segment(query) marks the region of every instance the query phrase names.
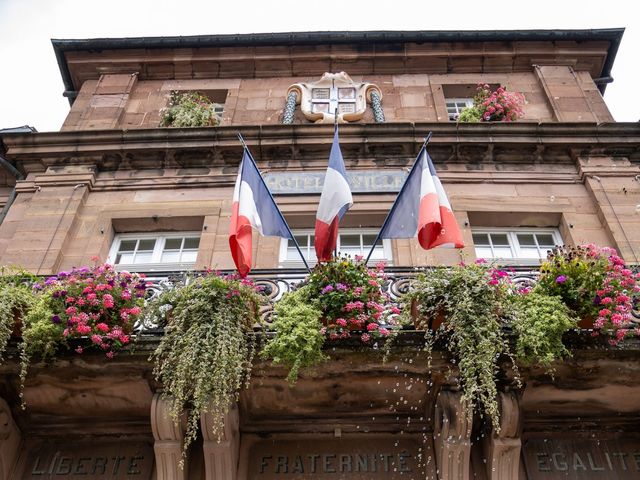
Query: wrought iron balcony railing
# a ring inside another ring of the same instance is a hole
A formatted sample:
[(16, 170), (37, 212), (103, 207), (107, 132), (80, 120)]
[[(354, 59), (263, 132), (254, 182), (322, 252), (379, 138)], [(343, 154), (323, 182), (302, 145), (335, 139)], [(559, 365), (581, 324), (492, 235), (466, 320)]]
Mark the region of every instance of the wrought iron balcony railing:
[[(265, 297), (265, 302), (261, 309), (261, 316), (267, 327), (271, 323), (274, 305), (285, 293), (291, 290), (306, 278), (308, 272), (302, 268), (283, 269), (261, 269), (253, 270), (250, 277), (257, 285), (261, 286)], [(151, 284), (148, 288), (148, 299), (152, 299), (163, 291), (187, 282), (195, 276), (202, 275), (203, 271), (168, 271), (166, 272), (143, 272)], [(397, 301), (401, 295), (409, 290), (418, 273), (425, 269), (416, 267), (386, 267), (387, 281), (383, 287), (389, 295), (392, 301)], [(505, 268), (515, 286), (533, 286), (539, 276), (539, 270), (534, 266), (511, 266)], [(136, 326), (139, 333), (161, 333), (161, 327), (147, 320)], [(633, 312), (633, 320), (640, 326), (640, 312), (637, 307)], [(232, 274), (234, 271), (221, 271), (222, 274)], [(638, 271), (640, 267), (636, 266), (633, 270)], [(430, 268), (442, 268), (440, 267), (426, 267)]]

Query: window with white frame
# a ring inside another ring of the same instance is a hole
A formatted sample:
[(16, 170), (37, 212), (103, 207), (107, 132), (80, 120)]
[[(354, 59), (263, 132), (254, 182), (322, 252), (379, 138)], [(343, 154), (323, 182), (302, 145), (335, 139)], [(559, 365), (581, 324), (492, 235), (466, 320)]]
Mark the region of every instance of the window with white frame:
[(473, 98), (447, 98), (445, 99), (448, 116), (450, 121), (457, 121), (460, 114), (464, 108), (471, 107), (473, 106)]
[[(346, 254), (352, 257), (358, 255), (366, 258), (376, 238), (378, 230), (374, 229), (340, 229), (337, 240), (337, 250), (339, 254)], [(317, 260), (314, 244), (314, 230), (297, 230), (293, 232), (302, 253), (309, 264), (315, 264)], [(299, 266), (303, 265), (302, 261), (293, 241), (282, 239), (280, 254), (280, 266)], [(378, 240), (371, 256), (369, 263), (383, 261), (390, 263), (392, 259), (390, 240)]]
[(537, 263), (542, 259), (546, 259), (548, 251), (562, 244), (562, 239), (557, 229), (503, 229), (489, 229), (473, 228), (472, 235), (477, 258), (495, 259), (528, 263)]
[(113, 241), (108, 261), (120, 269), (133, 270), (161, 270), (184, 269), (192, 268), (196, 261), (200, 240), (200, 232), (180, 232), (182, 233), (117, 234)]

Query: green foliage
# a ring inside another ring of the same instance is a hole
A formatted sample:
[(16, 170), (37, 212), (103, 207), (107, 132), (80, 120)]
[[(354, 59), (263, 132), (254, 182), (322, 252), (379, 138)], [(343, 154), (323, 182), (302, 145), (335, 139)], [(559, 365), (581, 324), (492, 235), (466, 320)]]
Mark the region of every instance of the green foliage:
[(427, 348), (431, 349), (436, 338), (442, 338), (446, 343), (448, 350), (455, 355), (458, 364), (464, 404), (470, 417), (475, 409), (479, 409), (491, 419), (494, 428), (499, 429), (499, 414), (497, 400), (496, 374), (498, 370), (498, 360), (501, 355), (509, 353), (501, 328), (501, 317), (510, 311), (506, 276), (499, 271), (483, 265), (456, 266), (448, 269), (440, 268), (432, 269), (420, 274), (412, 289), (403, 299), (405, 316), (409, 314), (411, 301), (417, 301), (421, 314), (434, 319), (440, 312), (446, 316), (446, 320), (436, 332), (427, 331)]
[(539, 290), (535, 290), (530, 293), (513, 296), (513, 302), (515, 315), (511, 324), (516, 338), (516, 349), (515, 354), (518, 361), (525, 365), (538, 364), (550, 369), (553, 362), (569, 354), (562, 341), (562, 336), (567, 330), (577, 327), (577, 319), (572, 316), (569, 309), (558, 296), (548, 296)]
[(157, 349), (151, 357), (155, 362), (154, 374), (164, 387), (163, 393), (171, 404), (170, 411), (176, 424), (185, 410), (189, 410), (184, 445), (184, 453), (197, 435), (200, 415), (209, 411), (213, 417), (213, 434), (221, 435), (224, 418), (231, 404), (237, 397), (241, 386), (249, 380), (254, 348), (248, 336), (258, 319), (258, 307), (260, 297), (249, 283), (232, 278), (212, 275), (198, 278), (157, 298), (150, 306), (150, 315), (165, 320), (165, 333)]
[(467, 107), (462, 110), (458, 118), (458, 123), (479, 123), (482, 119), (482, 114), (480, 110), (475, 106)]
[(324, 336), (320, 330), (322, 326), (320, 319), (322, 312), (316, 300), (311, 299), (309, 286), (303, 286), (297, 290), (285, 294), (275, 307), (276, 318), (272, 326), (277, 333), (276, 337), (270, 339), (261, 353), (264, 358), (272, 358), (275, 363), (283, 363), (290, 366), (290, 371), (286, 379), (292, 384), (296, 381), (300, 368), (312, 366), (327, 358), (322, 351)]
[(172, 91), (168, 108), (161, 109), (161, 122), (160, 126), (167, 127), (192, 127), (215, 126), (219, 125), (221, 119), (219, 114), (215, 112), (216, 104), (212, 102), (205, 96), (198, 92), (186, 92)]
[(6, 349), (9, 339), (14, 328), (15, 321), (23, 318), (32, 305), (34, 297), (31, 286), (35, 277), (31, 274), (21, 270), (4, 267), (0, 267), (0, 363)]
[(576, 246), (574, 247), (558, 247), (550, 253), (547, 260), (541, 266), (541, 274), (537, 284), (538, 289), (548, 295), (560, 297), (566, 305), (582, 317), (591, 317), (596, 316), (599, 308), (594, 302), (597, 292), (601, 288), (605, 280), (608, 262), (606, 257), (592, 254), (588, 246)]
[(61, 346), (68, 347), (66, 338), (63, 334), (65, 326), (60, 323), (52, 323), (51, 318), (54, 314), (54, 304), (56, 303), (49, 292), (43, 292), (36, 298), (32, 307), (24, 319), (23, 332), (23, 343), (21, 348), (29, 359), (34, 356), (38, 356), (43, 360), (49, 360), (54, 357), (56, 352)]

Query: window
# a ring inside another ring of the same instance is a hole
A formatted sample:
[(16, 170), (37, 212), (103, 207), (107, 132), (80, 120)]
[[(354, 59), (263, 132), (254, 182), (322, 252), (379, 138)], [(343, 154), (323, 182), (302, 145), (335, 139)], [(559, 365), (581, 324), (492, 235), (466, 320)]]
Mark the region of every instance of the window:
[(184, 232), (182, 233), (162, 234), (158, 233), (148, 234), (122, 234), (116, 236), (113, 242), (108, 261), (120, 269), (144, 271), (181, 269), (192, 268), (196, 261), (201, 235), (197, 232)]
[[(368, 254), (376, 238), (378, 230), (374, 229), (340, 229), (337, 241), (337, 249), (339, 253), (350, 255), (352, 258), (358, 255), (366, 257)], [(317, 260), (315, 252), (314, 241), (314, 230), (298, 230), (293, 232), (295, 237), (306, 260), (311, 264), (315, 264)], [(302, 266), (302, 261), (292, 240), (283, 239), (281, 244), (280, 259), (281, 266)], [(388, 263), (391, 259), (391, 245), (389, 240), (379, 240), (374, 249), (370, 259), (370, 263), (384, 260)]]
[(472, 233), (477, 258), (481, 258), (505, 260), (514, 260), (524, 263), (536, 263), (547, 257), (547, 252), (557, 245), (563, 244), (558, 229), (474, 229)]
[(445, 98), (448, 116), (450, 121), (457, 121), (459, 116), (461, 112), (464, 108), (473, 106), (473, 98)]

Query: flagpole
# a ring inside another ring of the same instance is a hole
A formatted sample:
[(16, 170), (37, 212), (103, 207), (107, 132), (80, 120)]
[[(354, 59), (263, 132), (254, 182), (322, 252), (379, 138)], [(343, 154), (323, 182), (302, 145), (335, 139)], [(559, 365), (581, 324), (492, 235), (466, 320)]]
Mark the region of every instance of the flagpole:
[[(334, 138), (338, 130), (338, 107), (336, 107), (334, 111)], [(337, 253), (337, 237), (336, 239), (336, 243), (334, 247), (334, 257), (336, 260), (338, 256)], [(325, 181), (326, 179), (326, 173), (325, 175)]]
[[(265, 182), (261, 173), (259, 176), (261, 181), (265, 187), (271, 199), (276, 206), (276, 209), (288, 232), (295, 245), (296, 248), (305, 266), (309, 273), (311, 273), (311, 270), (303, 254), (295, 237), (290, 229), (279, 208), (278, 208), (274, 198)], [(260, 172), (251, 154), (251, 153), (242, 136), (238, 131), (238, 137), (244, 149), (247, 153), (249, 158), (253, 163), (259, 174)]]
[[(397, 206), (398, 199), (400, 198), (404, 190), (407, 185), (407, 181), (415, 169), (419, 162), (415, 161), (409, 173), (388, 214), (384, 221), (382, 226), (379, 231), (375, 240), (367, 256), (365, 261), (365, 265), (368, 264), (370, 258), (374, 250), (376, 245), (380, 239), (381, 233), (385, 228), (393, 213)], [(433, 133), (430, 131), (425, 138), (424, 142), (416, 158), (416, 160), (420, 158), (420, 156), (425, 149)]]

